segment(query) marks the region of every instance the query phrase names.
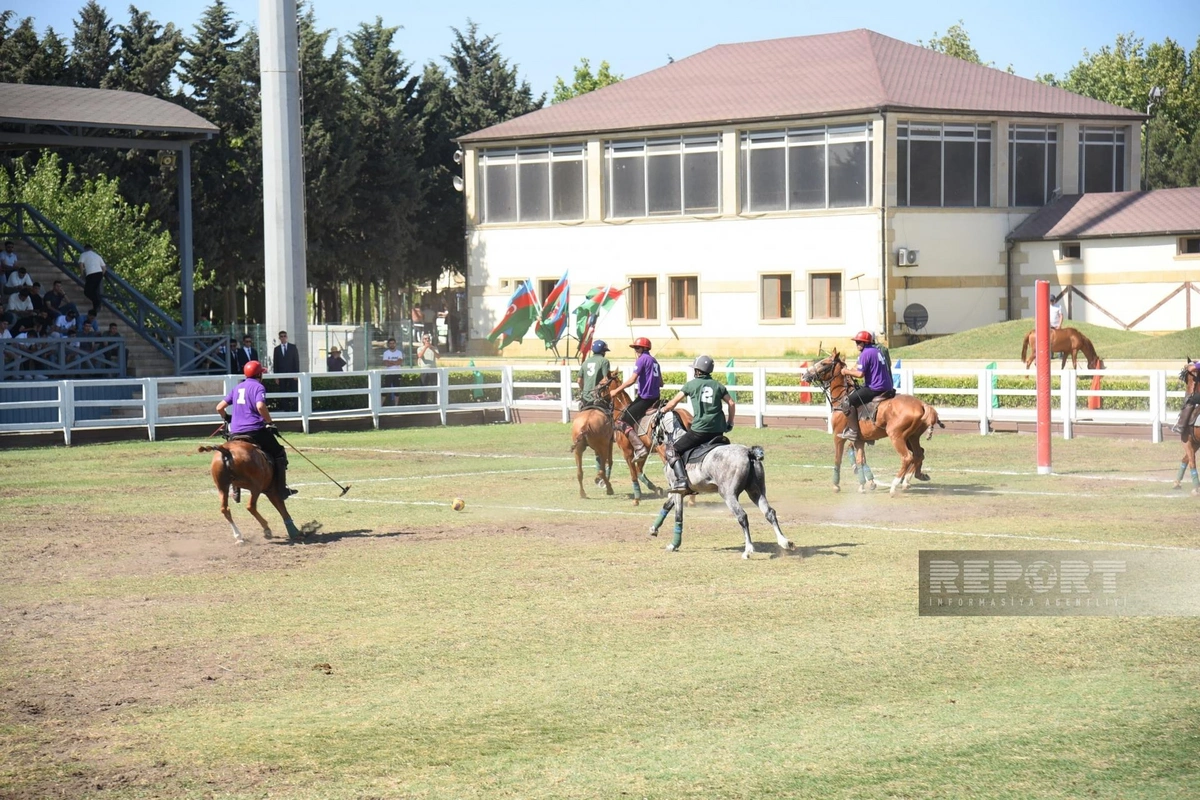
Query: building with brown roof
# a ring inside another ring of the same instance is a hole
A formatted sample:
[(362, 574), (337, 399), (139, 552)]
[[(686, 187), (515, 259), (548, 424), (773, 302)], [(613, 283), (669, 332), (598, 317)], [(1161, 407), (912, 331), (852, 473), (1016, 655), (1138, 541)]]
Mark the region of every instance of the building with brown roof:
[[(771, 355), (842, 341), (863, 328), (894, 337), (955, 332), (1020, 314), (1031, 296), (1033, 282), (1011, 267), (1006, 239), (1017, 225), (1059, 195), (1122, 191), (1140, 183), (1140, 114), (861, 29), (840, 33), (717, 46), (637, 77), (461, 137), (468, 232), (470, 325), (476, 349), (503, 314), (512, 289), (528, 278), (542, 294), (569, 267), (576, 296), (592, 286), (628, 287), (622, 304), (600, 322), (598, 335), (610, 339), (649, 336), (659, 352)], [(920, 304), (928, 319), (917, 332), (905, 325), (905, 309)], [(523, 352), (541, 353), (542, 343), (530, 339)]]
[(1047, 279), (1067, 318), (1113, 327), (1150, 332), (1176, 331), (1200, 322), (1200, 186), (1144, 192), (1093, 193), (1060, 197), (1027, 218), (1011, 234), (1014, 269), (1022, 286), (1036, 279)]

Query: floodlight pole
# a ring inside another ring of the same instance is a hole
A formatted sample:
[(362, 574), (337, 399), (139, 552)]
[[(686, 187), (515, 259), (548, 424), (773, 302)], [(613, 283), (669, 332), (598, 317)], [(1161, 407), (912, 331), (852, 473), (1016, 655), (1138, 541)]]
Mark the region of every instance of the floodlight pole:
[(181, 150), (178, 175), (179, 185), (178, 189), (180, 221), (179, 226), (179, 244), (181, 272), (181, 312), (184, 335), (191, 335), (195, 333), (194, 278), (194, 259), (193, 248), (190, 144), (184, 144)]
[(297, 9), (294, 0), (260, 0), (260, 51), (264, 216), (266, 334), (268, 342), (281, 330), (287, 330), (292, 344), (298, 348), (302, 372), (309, 371), (309, 345), (307, 331), (307, 293), (303, 159), (301, 131)]
[(1039, 475), (1051, 475), (1051, 393), (1050, 370), (1050, 326), (1049, 322), (1050, 290), (1049, 281), (1039, 280), (1035, 284), (1035, 352), (1036, 358), (1037, 440), (1037, 471)]

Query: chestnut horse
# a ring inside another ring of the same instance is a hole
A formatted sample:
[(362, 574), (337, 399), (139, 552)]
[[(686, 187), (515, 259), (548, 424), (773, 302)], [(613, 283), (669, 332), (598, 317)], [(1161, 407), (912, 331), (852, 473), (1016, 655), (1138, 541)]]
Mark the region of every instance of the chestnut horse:
[[(648, 430), (646, 434), (639, 437), (645, 448), (645, 454), (642, 458), (635, 460), (633, 446), (624, 433), (618, 429), (615, 433), (614, 441), (623, 454), (630, 467), (633, 489), (633, 502), (635, 506), (640, 504), (641, 496), (640, 483), (644, 483), (647, 489), (657, 496), (661, 496), (666, 493), (645, 475), (644, 466), (651, 452), (656, 452), (652, 439), (652, 431)], [(632, 402), (625, 391), (611, 393), (615, 417), (620, 415)], [(692, 417), (691, 413), (682, 407), (677, 407), (675, 411), (685, 428), (690, 428)], [(687, 495), (688, 505), (695, 506), (695, 495)], [(659, 452), (660, 457), (666, 463), (663, 453)]]
[(283, 499), (278, 495), (274, 478), (274, 463), (252, 442), (235, 438), (221, 445), (199, 447), (199, 452), (212, 452), (211, 475), (220, 496), (220, 510), (230, 525), (236, 545), (245, 543), (241, 532), (233, 520), (229, 507), (230, 488), (250, 490), (251, 495), (247, 509), (262, 526), (264, 538), (271, 539), (273, 535), (266, 519), (257, 511), (256, 504), (260, 494), (265, 495), (282, 517), (289, 539), (294, 541), (302, 539), (302, 533), (294, 524)]
[[(612, 465), (613, 419), (612, 414), (598, 408), (588, 408), (579, 412), (572, 421), (572, 439), (571, 450), (575, 456), (580, 498), (587, 499), (583, 486), (583, 450), (590, 447), (596, 455), (597, 473), (596, 479), (598, 484), (605, 487), (607, 496), (614, 494), (610, 479)], [(613, 371), (596, 385), (597, 394), (606, 393), (609, 385), (620, 382), (619, 372)]]
[[(1192, 496), (1200, 496), (1200, 474), (1198, 474), (1196, 457), (1200, 444), (1196, 431), (1197, 426), (1193, 425), (1181, 433), (1181, 439), (1183, 443), (1183, 453), (1173, 488), (1179, 489), (1185, 472), (1190, 469), (1193, 486)], [(1191, 361), (1180, 374), (1180, 380), (1185, 384), (1185, 397), (1200, 391), (1200, 377), (1190, 369)]]
[[(1104, 364), (1097, 354), (1091, 341), (1077, 329), (1069, 327), (1051, 331), (1050, 342), (1050, 353), (1062, 353), (1060, 369), (1064, 369), (1068, 354), (1070, 355), (1074, 369), (1078, 370), (1077, 355), (1081, 351), (1085, 354), (1088, 369), (1104, 369)], [(1036, 328), (1026, 336), (1023, 344), (1021, 357), (1027, 370), (1036, 358)]]
[[(929, 476), (922, 472), (924, 451), (919, 438), (928, 431), (927, 438), (932, 438), (934, 425), (944, 428), (934, 407), (913, 396), (898, 394), (879, 403), (875, 421), (871, 422), (859, 416), (859, 435), (854, 444), (856, 455), (856, 471), (860, 471), (860, 483), (870, 474), (865, 462), (865, 443), (888, 437), (901, 459), (901, 465), (891, 485), (890, 494), (895, 495), (897, 488), (908, 489), (912, 477), (928, 482)], [(824, 392), (833, 410), (832, 419), (835, 447), (835, 460), (833, 478), (835, 491), (840, 491), (840, 469), (846, 440), (839, 435), (846, 427), (847, 421), (843, 412), (838, 409), (842, 399), (852, 388), (849, 378), (842, 373), (846, 363), (836, 349), (830, 356), (814, 364), (803, 376), (802, 380), (820, 387)]]

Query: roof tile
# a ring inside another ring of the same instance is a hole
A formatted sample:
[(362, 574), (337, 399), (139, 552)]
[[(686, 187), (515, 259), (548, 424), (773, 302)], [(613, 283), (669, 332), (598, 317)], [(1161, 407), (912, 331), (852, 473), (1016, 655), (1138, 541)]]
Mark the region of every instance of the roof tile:
[(1095, 193), (1062, 196), (1024, 220), (1008, 237), (1013, 240), (1022, 241), (1196, 233), (1200, 232), (1200, 186), (1139, 192)]

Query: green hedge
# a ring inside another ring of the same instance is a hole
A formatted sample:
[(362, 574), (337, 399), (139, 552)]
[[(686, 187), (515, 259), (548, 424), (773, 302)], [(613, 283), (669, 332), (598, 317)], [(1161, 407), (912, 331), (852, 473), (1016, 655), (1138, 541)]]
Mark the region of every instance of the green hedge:
[[(927, 387), (960, 388), (977, 389), (978, 379), (972, 376), (930, 376), (914, 375), (916, 388)], [(1103, 408), (1111, 410), (1126, 410), (1149, 411), (1149, 397), (1103, 397)], [(940, 395), (926, 394), (922, 399), (937, 407), (976, 407), (978, 401), (974, 395)], [(1126, 378), (1107, 378), (1102, 381), (1101, 390), (1137, 391), (1148, 392), (1150, 381)], [(1032, 390), (1036, 388), (1036, 377), (996, 376), (995, 383), (996, 389), (1023, 389)], [(1029, 409), (1036, 408), (1036, 397), (1032, 395), (1013, 396), (997, 395), (996, 399), (998, 408), (1016, 408)], [(1081, 393), (1091, 384), (1080, 381), (1076, 407), (1085, 410), (1088, 406), (1089, 396)], [(1060, 380), (1052, 376), (1052, 389), (1056, 391), (1060, 388)], [(1053, 405), (1058, 406), (1058, 401), (1056, 397)]]

